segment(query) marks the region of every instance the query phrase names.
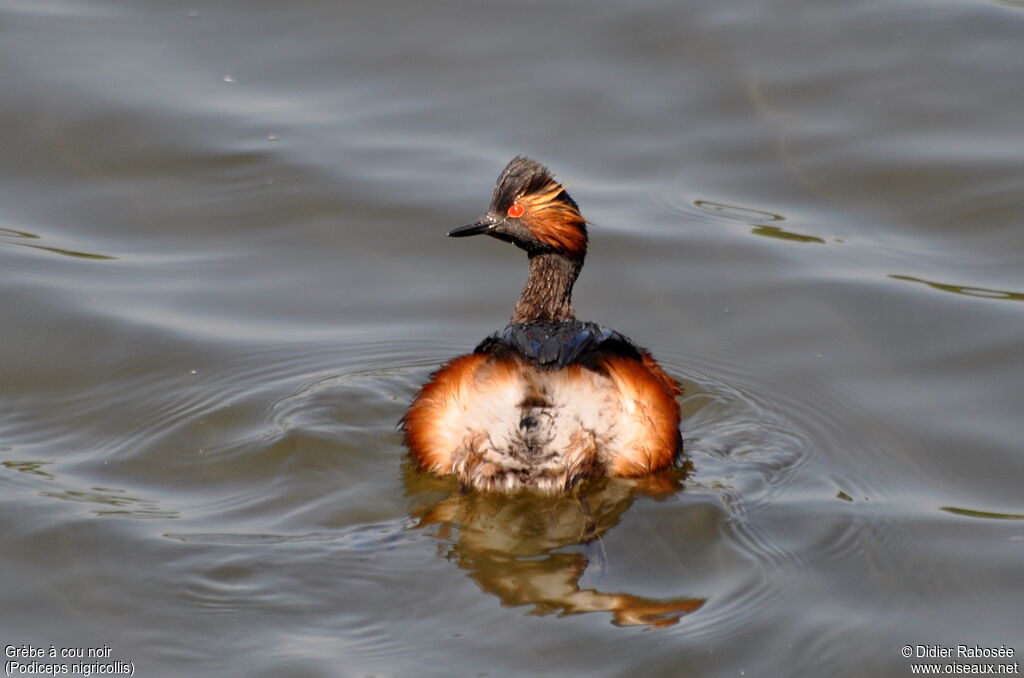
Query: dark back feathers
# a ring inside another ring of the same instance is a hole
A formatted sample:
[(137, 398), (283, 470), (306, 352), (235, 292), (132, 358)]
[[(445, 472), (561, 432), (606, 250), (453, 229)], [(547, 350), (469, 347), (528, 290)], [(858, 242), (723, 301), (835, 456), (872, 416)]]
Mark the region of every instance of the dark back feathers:
[(620, 355), (642, 361), (640, 349), (622, 334), (591, 322), (576, 321), (511, 324), (487, 338), (476, 347), (475, 353), (491, 353), (499, 356), (513, 353), (527, 359), (543, 369), (559, 369), (571, 364), (580, 364), (591, 369), (599, 369), (598, 362), (600, 358), (609, 355)]

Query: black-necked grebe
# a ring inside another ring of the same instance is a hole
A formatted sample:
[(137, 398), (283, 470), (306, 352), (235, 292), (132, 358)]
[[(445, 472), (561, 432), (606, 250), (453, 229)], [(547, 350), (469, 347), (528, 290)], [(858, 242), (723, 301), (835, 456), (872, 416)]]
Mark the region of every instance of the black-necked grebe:
[(526, 157), (515, 157), (499, 176), (488, 211), (474, 223), (449, 231), (451, 237), (485, 234), (511, 243), (528, 252), (530, 275), (512, 314), (511, 324), (480, 343), (473, 353), (454, 358), (436, 371), (416, 396), (400, 422), (410, 454), (421, 469), (438, 474), (455, 474), (464, 488), (501, 491), (531, 488), (550, 493), (564, 492), (582, 478), (592, 476), (641, 476), (670, 466), (681, 450), (679, 384), (665, 372), (648, 352), (619, 333), (588, 322), (577, 321), (571, 303), (572, 288), (583, 264), (587, 248), (587, 228), (576, 203), (545, 167)]

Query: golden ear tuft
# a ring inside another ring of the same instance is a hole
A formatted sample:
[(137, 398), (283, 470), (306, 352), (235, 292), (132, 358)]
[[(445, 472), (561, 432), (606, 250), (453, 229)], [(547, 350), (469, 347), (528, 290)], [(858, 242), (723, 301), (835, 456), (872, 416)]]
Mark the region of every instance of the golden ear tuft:
[(520, 197), (516, 204), (525, 204), (529, 216), (527, 225), (536, 237), (545, 244), (566, 255), (577, 257), (582, 256), (586, 253), (587, 237), (585, 222), (576, 205), (558, 182), (552, 180), (537, 191)]

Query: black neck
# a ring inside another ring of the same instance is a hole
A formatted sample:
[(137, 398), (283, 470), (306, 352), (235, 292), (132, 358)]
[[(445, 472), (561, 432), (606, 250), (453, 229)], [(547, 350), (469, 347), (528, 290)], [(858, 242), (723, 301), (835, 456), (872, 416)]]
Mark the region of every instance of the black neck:
[(529, 255), (530, 270), (528, 279), (516, 305), (511, 319), (511, 323), (550, 322), (568, 320), (576, 320), (571, 302), (572, 289), (583, 263), (560, 254), (549, 252)]

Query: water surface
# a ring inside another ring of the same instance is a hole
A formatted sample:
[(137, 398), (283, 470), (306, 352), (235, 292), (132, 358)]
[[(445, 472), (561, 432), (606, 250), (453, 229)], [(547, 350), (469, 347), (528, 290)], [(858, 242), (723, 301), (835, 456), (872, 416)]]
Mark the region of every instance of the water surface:
[[(153, 2), (11, 0), (1, 3), (0, 210), (0, 461), (4, 645), (108, 648), (144, 676), (909, 675), (905, 644), (1024, 647), (1022, 391), (1024, 110), (1024, 10), (1018, 2), (697, 3), (461, 2)], [(447, 241), (443, 233), (478, 216), (504, 163), (521, 152), (551, 166), (592, 222), (590, 258), (577, 286), (577, 313), (634, 337), (682, 381), (687, 463), (652, 480), (593, 482), (580, 500), (462, 496), (449, 480), (423, 477), (406, 464), (394, 422), (431, 371), (505, 323), (526, 272), (521, 254), (494, 240)]]

